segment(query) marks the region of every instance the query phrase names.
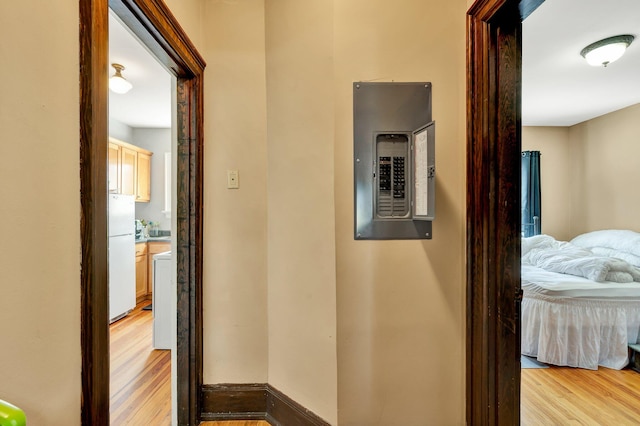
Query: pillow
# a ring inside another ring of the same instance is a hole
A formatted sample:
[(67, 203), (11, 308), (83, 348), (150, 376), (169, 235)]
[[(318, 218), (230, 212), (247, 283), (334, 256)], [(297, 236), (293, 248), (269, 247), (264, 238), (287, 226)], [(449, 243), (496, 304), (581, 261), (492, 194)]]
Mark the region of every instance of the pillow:
[[(640, 257), (640, 233), (629, 230), (599, 230), (582, 234), (571, 240), (571, 243), (580, 247), (592, 249), (596, 248), (601, 249), (611, 249), (621, 253), (628, 254), (635, 256)], [(638, 265), (634, 262), (633, 264)]]

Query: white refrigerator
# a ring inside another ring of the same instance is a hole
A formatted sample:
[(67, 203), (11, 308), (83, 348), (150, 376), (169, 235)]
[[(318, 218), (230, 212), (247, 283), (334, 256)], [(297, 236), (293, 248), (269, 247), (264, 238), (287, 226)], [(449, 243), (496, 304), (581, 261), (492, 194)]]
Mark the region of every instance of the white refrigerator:
[(110, 323), (127, 315), (135, 306), (136, 300), (135, 277), (135, 201), (133, 195), (109, 194), (108, 211), (108, 241), (109, 303), (109, 319)]

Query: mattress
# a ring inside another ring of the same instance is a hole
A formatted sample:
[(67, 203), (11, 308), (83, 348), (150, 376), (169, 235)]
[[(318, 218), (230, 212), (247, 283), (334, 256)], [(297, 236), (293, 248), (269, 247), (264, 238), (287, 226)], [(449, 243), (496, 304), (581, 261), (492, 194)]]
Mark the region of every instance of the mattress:
[(563, 298), (582, 298), (604, 300), (621, 300), (630, 301), (635, 300), (640, 301), (640, 282), (623, 283), (605, 282), (595, 282), (582, 277), (552, 272), (533, 266), (524, 264), (521, 267), (521, 273), (522, 279), (521, 284), (525, 297), (535, 297), (539, 295)]

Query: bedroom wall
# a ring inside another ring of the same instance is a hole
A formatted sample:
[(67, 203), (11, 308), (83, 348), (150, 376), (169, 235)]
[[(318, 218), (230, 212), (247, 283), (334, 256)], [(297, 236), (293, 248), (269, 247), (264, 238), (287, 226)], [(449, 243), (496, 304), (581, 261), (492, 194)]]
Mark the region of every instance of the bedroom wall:
[(569, 133), (573, 162), (571, 180), (575, 185), (573, 189), (571, 230), (573, 235), (599, 229), (629, 229), (640, 231), (637, 212), (640, 207), (640, 145), (637, 138), (640, 133), (640, 103), (570, 127)]
[(542, 232), (563, 240), (569, 240), (581, 233), (599, 229), (627, 229), (640, 230), (635, 212), (640, 206), (640, 187), (634, 183), (640, 178), (640, 145), (636, 142), (640, 129), (640, 103), (569, 127), (522, 127), (522, 150), (541, 150), (542, 208)]
[(542, 219), (541, 229), (543, 233), (550, 235), (559, 240), (565, 240), (573, 238), (571, 227), (572, 209), (568, 202), (571, 198), (573, 193), (571, 177), (571, 171), (573, 167), (573, 154), (569, 138), (569, 127), (522, 127), (522, 150), (537, 150), (541, 152)]

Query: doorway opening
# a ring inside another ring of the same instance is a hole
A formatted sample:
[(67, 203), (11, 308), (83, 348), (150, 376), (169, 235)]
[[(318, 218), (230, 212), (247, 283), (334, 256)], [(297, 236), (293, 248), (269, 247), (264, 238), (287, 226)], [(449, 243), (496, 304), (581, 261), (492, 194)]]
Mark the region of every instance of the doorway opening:
[[(173, 128), (175, 79), (110, 10), (109, 15), (109, 61), (112, 77), (116, 68), (132, 87), (126, 91), (109, 87), (109, 146), (108, 173), (109, 207), (124, 205), (119, 216), (108, 211), (109, 224), (110, 374), (110, 424), (170, 423), (172, 418), (171, 356), (175, 349), (176, 312), (175, 283), (176, 268), (172, 248), (172, 233), (175, 239), (175, 225), (171, 215), (174, 189), (172, 153), (177, 147)], [(120, 221), (128, 235), (111, 237)], [(124, 238), (125, 243), (119, 253), (111, 243)], [(113, 314), (114, 299), (119, 302), (120, 309)], [(134, 238), (127, 239), (130, 233)]]
[(202, 383), (202, 328), (201, 305), (202, 277), (202, 133), (203, 101), (202, 82), (205, 63), (164, 3), (148, 0), (96, 0), (80, 2), (80, 111), (81, 221), (82, 256), (81, 277), (82, 423), (86, 425), (109, 425), (109, 387), (107, 235), (107, 151), (108, 131), (107, 88), (108, 68), (108, 13), (109, 7), (118, 17), (176, 78), (176, 121), (177, 145), (175, 162), (177, 191), (175, 204), (177, 312), (176, 391), (175, 404), (180, 407), (175, 414), (178, 424), (196, 424), (199, 413), (199, 393)]
[(468, 90), (467, 101), (467, 174), (468, 184), (467, 207), (467, 260), (467, 423), (483, 425), (520, 424), (520, 305), (522, 298), (520, 283), (520, 198), (521, 114), (522, 18), (539, 5), (541, 0), (506, 1), (502, 0), (479, 0), (469, 9), (467, 23), (468, 42), (467, 59)]

